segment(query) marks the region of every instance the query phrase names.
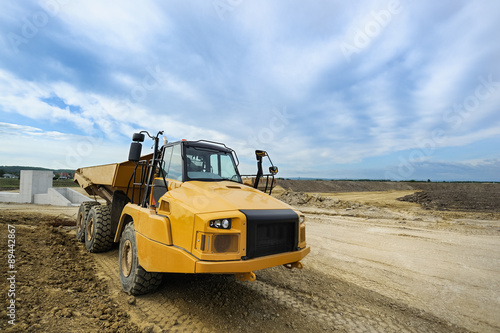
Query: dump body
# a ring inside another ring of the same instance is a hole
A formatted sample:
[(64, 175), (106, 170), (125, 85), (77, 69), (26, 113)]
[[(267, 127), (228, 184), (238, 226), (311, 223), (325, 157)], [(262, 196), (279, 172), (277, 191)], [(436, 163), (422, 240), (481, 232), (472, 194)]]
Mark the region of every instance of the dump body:
[[(126, 161), (125, 162), (102, 165), (98, 166), (84, 167), (80, 168), (75, 171), (74, 180), (77, 183), (90, 195), (96, 195), (104, 199), (109, 203), (111, 203), (114, 192), (119, 191), (126, 193), (130, 186), (141, 181), (141, 173), (136, 173), (135, 178), (131, 182), (131, 178), (137, 165), (134, 162)], [(142, 160), (147, 161), (151, 160), (152, 154), (142, 156)], [(135, 201), (131, 198), (132, 192), (129, 190), (128, 196), (131, 201)], [(138, 191), (137, 194), (133, 194), (138, 197)]]

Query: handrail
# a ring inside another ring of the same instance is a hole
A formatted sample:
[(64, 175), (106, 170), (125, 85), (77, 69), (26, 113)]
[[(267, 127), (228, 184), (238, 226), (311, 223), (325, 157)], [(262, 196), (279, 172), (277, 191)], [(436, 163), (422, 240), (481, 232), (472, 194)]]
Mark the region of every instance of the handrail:
[[(272, 191), (272, 190), (274, 187), (275, 179), (275, 175), (271, 174), (263, 174), (262, 177), (266, 177), (266, 185), (263, 191), (265, 194), (267, 191), (269, 187), (269, 193), (267, 194), (271, 195)], [(243, 179), (243, 177), (252, 178), (256, 178), (257, 175), (253, 174), (251, 175), (240, 175)], [(257, 188), (258, 184), (256, 187), (254, 183), (254, 187)], [(271, 180), (269, 183), (269, 178), (271, 178)]]

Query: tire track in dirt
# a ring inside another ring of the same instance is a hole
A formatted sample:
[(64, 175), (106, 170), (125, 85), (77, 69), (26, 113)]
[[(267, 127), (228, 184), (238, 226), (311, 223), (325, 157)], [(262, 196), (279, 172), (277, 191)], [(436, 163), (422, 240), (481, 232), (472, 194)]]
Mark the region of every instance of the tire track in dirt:
[[(158, 331), (159, 329), (164, 330), (168, 329), (169, 332), (209, 332), (210, 330), (204, 326), (207, 326), (194, 316), (186, 314), (174, 304), (169, 299), (160, 288), (156, 293), (135, 297), (135, 306), (131, 315), (138, 325), (144, 328), (153, 325), (153, 329)], [(96, 254), (94, 257), (98, 267), (99, 275), (103, 276), (105, 280), (107, 280), (113, 295), (123, 302), (127, 299), (131, 298), (123, 292), (119, 279), (118, 262), (118, 250), (115, 249), (106, 253)]]
[(295, 311), (320, 323), (324, 330), (332, 330), (350, 332), (468, 332), (463, 328), (447, 323), (432, 315), (410, 307), (374, 292), (342, 280), (338, 280), (306, 266), (304, 270), (293, 274), (291, 278), (285, 279), (277, 278), (266, 273), (258, 282), (249, 286), (272, 297), (275, 301), (282, 302)]
[(322, 325), (324, 330), (328, 330), (332, 329), (339, 330), (344, 330), (350, 332), (370, 332), (374, 331), (379, 332), (423, 332), (412, 327), (408, 327), (402, 323), (390, 318), (380, 318), (366, 309), (362, 311), (358, 308), (347, 304), (332, 306), (332, 300), (309, 297), (302, 298), (289, 291), (283, 289), (277, 288), (263, 282), (258, 281), (248, 287), (284, 305), (306, 317), (314, 318)]
[[(231, 331), (252, 332), (256, 331), (279, 332), (286, 330), (294, 330), (300, 332), (322, 331), (341, 332), (436, 332), (465, 331), (455, 326), (451, 329), (447, 324), (432, 316), (406, 307), (380, 295), (342, 281), (336, 280), (313, 269), (306, 268), (302, 271), (290, 271), (281, 267), (257, 272), (258, 280), (254, 282), (239, 282), (233, 276), (213, 275), (166, 275), (163, 284), (157, 292), (150, 294), (136, 297), (136, 305), (132, 308), (131, 319), (143, 328), (153, 325), (153, 332), (212, 332)], [(126, 304), (129, 297), (121, 289), (118, 272), (118, 250), (93, 256), (97, 264), (98, 275), (107, 281), (117, 302)]]

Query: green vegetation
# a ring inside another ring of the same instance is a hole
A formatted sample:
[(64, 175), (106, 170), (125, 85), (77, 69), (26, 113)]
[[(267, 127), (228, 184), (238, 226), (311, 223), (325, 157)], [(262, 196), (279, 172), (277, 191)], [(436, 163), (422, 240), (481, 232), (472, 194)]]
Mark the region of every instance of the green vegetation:
[(48, 171), (52, 171), (56, 173), (68, 173), (73, 174), (75, 170), (69, 169), (51, 169), (39, 167), (25, 166), (0, 166), (0, 171), (1, 169), (4, 173), (15, 174), (19, 175), (21, 170), (37, 170)]
[(0, 190), (10, 190), (19, 189), (20, 180), (18, 179), (0, 178)]
[(79, 187), (79, 185), (74, 182), (73, 179), (59, 179), (53, 181), (53, 187)]
[[(14, 190), (19, 189), (20, 185), (20, 179), (8, 179), (0, 178), (0, 190)], [(75, 183), (72, 179), (59, 179), (53, 181), (53, 187), (78, 187), (79, 185)]]

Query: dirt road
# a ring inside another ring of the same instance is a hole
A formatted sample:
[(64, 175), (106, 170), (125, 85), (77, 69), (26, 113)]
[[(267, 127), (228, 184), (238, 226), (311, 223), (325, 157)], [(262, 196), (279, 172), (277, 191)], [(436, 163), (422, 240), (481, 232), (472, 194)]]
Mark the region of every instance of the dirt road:
[[(5, 310), (1, 312), (0, 326), (8, 332), (60, 332), (62, 328), (69, 332), (225, 332), (229, 331), (252, 332), (256, 331), (279, 332), (286, 330), (301, 332), (331, 331), (336, 332), (436, 332), (465, 331), (431, 315), (344, 280), (326, 274), (312, 267), (307, 267), (301, 271), (290, 271), (282, 267), (258, 272), (258, 282), (238, 282), (233, 276), (213, 275), (169, 275), (156, 293), (135, 298), (122, 293), (118, 278), (117, 249), (103, 254), (92, 255), (85, 252), (82, 244), (75, 241), (74, 228), (64, 226), (69, 221), (62, 216), (57, 208), (54, 213), (57, 217), (26, 212), (16, 205), (1, 209), (0, 228), (4, 229), (9, 225), (15, 225), (17, 246), (16, 303), (17, 307), (15, 327), (8, 324)], [(49, 213), (51, 207), (41, 207), (40, 212)], [(6, 293), (2, 293), (2, 305), (6, 302)], [(2, 262), (2, 270), (7, 270)]]
[[(302, 332), (372, 332), (437, 332), (460, 331), (460, 329), (433, 316), (350, 283), (326, 274), (311, 267), (299, 272), (291, 272), (281, 267), (258, 273), (258, 280), (253, 283), (244, 283), (236, 281), (233, 276), (184, 276), (180, 275), (167, 277), (159, 291), (154, 294), (138, 297), (136, 306), (131, 314), (138, 322), (154, 324), (158, 331), (165, 329), (176, 332), (224, 332), (228, 331), (243, 332), (282, 332), (287, 329)], [(117, 250), (96, 257), (102, 276), (108, 278), (111, 291), (118, 296), (123, 294), (117, 278)]]
[(500, 328), (500, 259), (500, 231), (497, 235), (467, 234), (431, 229), (420, 226), (412, 226), (412, 221), (383, 220), (308, 214), (308, 241), (315, 246), (305, 263), (311, 268), (376, 292), (414, 308), (426, 311), (457, 325), (476, 331), (485, 332), (498, 332)]
[[(331, 198), (310, 198), (298, 206), (307, 216), (307, 240), (312, 249), (311, 253), (304, 261), (305, 268), (300, 271), (278, 267), (257, 272), (257, 282), (239, 282), (231, 275), (167, 275), (157, 293), (133, 298), (122, 292), (118, 276), (117, 249), (101, 254), (86, 253), (82, 244), (75, 241), (74, 227), (60, 226), (72, 223), (77, 209), (45, 206), (0, 204), (0, 225), (4, 245), (6, 225), (16, 225), (20, 265), (18, 271), (19, 308), (16, 328), (8, 325), (5, 311), (1, 309), (0, 327), (9, 331), (58, 332), (62, 326), (71, 332), (124, 332), (131, 331), (154, 332), (281, 332), (285, 330), (301, 332), (500, 332), (500, 279), (500, 220), (492, 215), (477, 213), (434, 212), (422, 209), (417, 204), (397, 201), (397, 197), (408, 193), (391, 192), (331, 194)], [(1, 292), (0, 301), (6, 303), (6, 292)], [(0, 262), (2, 271), (6, 271), (5, 262)], [(4, 259), (6, 250), (2, 245), (1, 254)]]

